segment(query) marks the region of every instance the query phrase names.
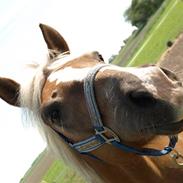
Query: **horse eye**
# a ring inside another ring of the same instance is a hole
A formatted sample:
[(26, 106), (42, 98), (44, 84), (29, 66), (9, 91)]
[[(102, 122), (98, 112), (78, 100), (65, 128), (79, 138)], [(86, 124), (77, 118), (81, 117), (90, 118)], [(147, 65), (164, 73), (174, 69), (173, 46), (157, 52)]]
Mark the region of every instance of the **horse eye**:
[(61, 120), (61, 107), (62, 109), (60, 102), (54, 101), (55, 102), (51, 102), (42, 107), (42, 112), (41, 110), (42, 116), (42, 117), (45, 123), (58, 124), (60, 124)]
[(55, 109), (56, 110), (51, 111), (50, 114), (50, 121), (53, 123), (58, 123), (60, 120), (60, 111)]

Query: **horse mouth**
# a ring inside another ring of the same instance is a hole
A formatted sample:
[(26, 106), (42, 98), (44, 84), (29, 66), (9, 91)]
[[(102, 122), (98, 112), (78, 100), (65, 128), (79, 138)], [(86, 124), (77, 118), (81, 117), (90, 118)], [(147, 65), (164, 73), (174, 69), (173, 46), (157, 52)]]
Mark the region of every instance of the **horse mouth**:
[(174, 135), (180, 133), (182, 130), (183, 132), (183, 120), (179, 120), (181, 121), (174, 122), (163, 124), (152, 125), (151, 127), (144, 128), (143, 131), (145, 130), (146, 131), (150, 131), (158, 135)]

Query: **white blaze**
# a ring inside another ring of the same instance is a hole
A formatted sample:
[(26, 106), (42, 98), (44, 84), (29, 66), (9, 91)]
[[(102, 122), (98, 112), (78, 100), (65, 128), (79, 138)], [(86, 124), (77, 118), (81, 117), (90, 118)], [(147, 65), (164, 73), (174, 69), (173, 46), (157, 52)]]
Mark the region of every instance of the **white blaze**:
[(48, 78), (49, 81), (52, 82), (56, 81), (56, 84), (60, 84), (58, 83), (62, 82), (79, 81), (81, 81), (86, 77), (88, 73), (91, 68), (90, 67), (84, 68), (77, 68), (67, 67), (63, 69), (61, 69), (52, 73)]

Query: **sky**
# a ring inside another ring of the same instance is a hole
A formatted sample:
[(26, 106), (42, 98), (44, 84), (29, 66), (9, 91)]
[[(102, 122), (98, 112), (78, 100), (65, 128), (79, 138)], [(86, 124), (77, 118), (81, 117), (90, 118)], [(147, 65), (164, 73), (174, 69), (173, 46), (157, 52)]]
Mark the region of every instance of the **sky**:
[[(24, 65), (33, 62), (41, 62), (46, 58), (47, 50), (40, 31), (39, 28), (39, 23), (43, 23), (51, 26), (58, 30), (64, 37), (68, 43), (72, 54), (82, 54), (86, 52), (98, 50), (107, 61), (113, 54), (117, 54), (125, 39), (129, 36), (134, 29), (130, 24), (124, 21), (123, 14), (126, 9), (130, 6), (131, 0), (46, 0), (0, 0), (0, 50), (1, 54), (0, 65), (0, 77), (5, 76), (13, 79), (19, 82), (23, 81), (25, 77)], [(1, 182), (12, 183), (18, 183), (21, 178), (37, 156), (44, 149), (46, 145), (42, 140), (36, 129), (32, 127), (25, 127), (22, 122), (20, 109), (8, 105), (4, 101), (0, 100), (0, 111), (1, 115), (0, 126), (0, 173), (1, 171), (0, 178)]]

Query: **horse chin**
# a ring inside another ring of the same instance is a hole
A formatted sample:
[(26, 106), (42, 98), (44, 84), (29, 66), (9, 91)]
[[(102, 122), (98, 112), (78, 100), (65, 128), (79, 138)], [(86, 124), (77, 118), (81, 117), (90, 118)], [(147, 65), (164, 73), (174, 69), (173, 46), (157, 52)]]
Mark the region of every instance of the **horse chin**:
[(156, 129), (155, 128), (155, 133), (158, 135), (174, 135), (179, 133), (183, 131), (183, 120), (181, 120), (176, 122), (165, 124), (167, 125), (163, 125), (155, 127)]

